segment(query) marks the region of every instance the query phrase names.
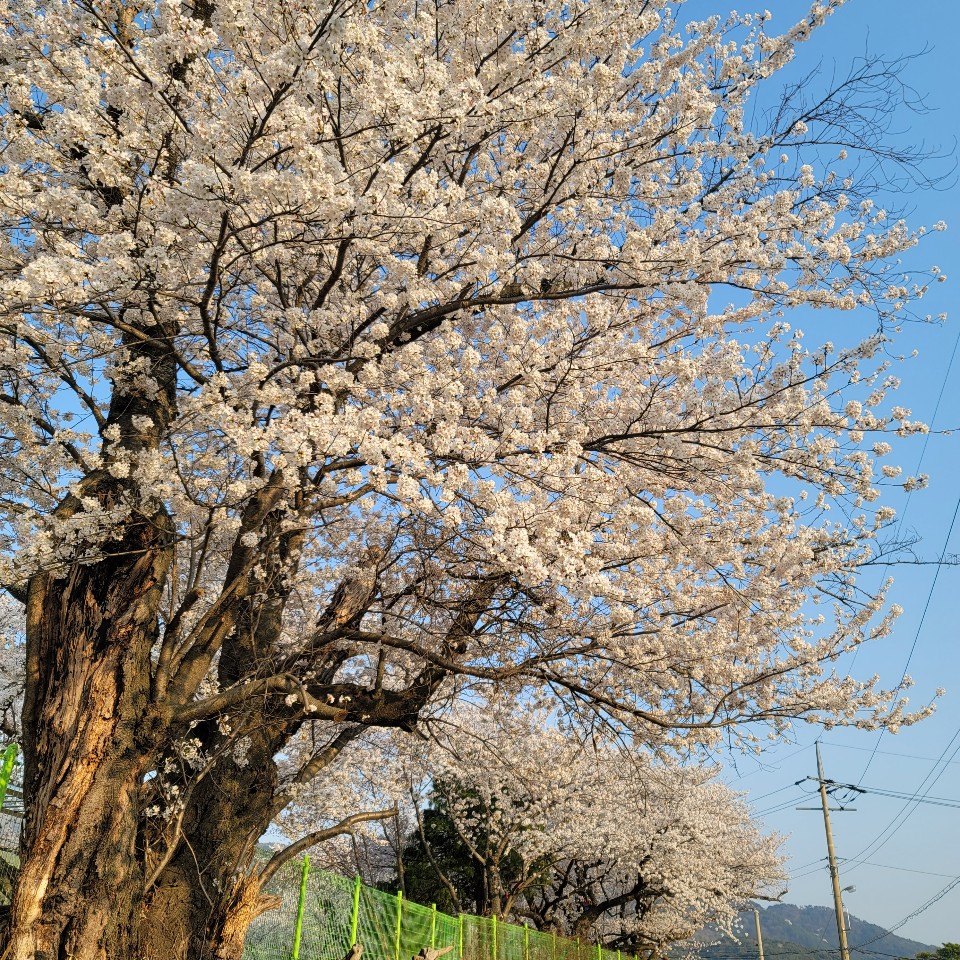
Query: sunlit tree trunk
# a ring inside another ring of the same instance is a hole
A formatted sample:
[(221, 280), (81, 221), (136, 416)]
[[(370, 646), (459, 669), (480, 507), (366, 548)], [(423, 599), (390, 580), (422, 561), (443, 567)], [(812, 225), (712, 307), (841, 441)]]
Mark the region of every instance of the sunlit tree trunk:
[[(26, 679), (23, 713), (26, 813), (21, 844), (21, 867), (11, 905), (9, 934), (5, 960), (114, 960), (137, 956), (137, 928), (144, 883), (144, 863), (137, 849), (141, 787), (157, 750), (164, 741), (167, 718), (151, 697), (151, 652), (158, 638), (160, 603), (174, 554), (173, 526), (164, 507), (144, 505), (130, 470), (110, 470), (113, 460), (156, 449), (174, 414), (176, 368), (163, 339), (166, 331), (157, 324), (128, 344), (129, 353), (153, 378), (148, 390), (116, 382), (106, 425), (116, 439), (116, 450), (105, 457), (105, 469), (92, 472), (59, 506), (56, 517), (65, 524), (75, 521), (81, 538), (62, 567), (36, 574), (28, 584), (26, 601)], [(82, 533), (84, 514), (93, 511), (112, 517), (113, 531), (87, 541)]]
[(129, 524), (123, 538), (101, 562), (69, 566), (62, 577), (50, 572), (36, 577), (30, 585), (28, 607), (28, 670), (24, 717), (27, 809), (21, 851), (22, 865), (11, 907), (10, 960), (39, 960), (135, 957), (136, 925), (143, 885), (143, 865), (136, 851), (140, 791), (158, 721), (150, 701), (150, 651), (156, 635), (158, 599), (170, 560), (171, 543), (163, 516), (158, 514)]

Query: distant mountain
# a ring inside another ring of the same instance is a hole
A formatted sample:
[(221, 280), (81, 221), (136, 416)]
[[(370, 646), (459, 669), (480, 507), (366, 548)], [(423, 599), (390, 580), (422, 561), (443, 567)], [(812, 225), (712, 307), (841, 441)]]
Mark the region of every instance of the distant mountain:
[[(757, 949), (757, 940), (755, 936), (747, 937), (742, 932), (738, 942), (727, 937), (721, 937), (699, 948), (695, 953), (699, 960), (758, 960)], [(764, 934), (763, 941), (764, 960), (839, 960), (835, 957), (829, 958), (822, 954), (786, 940), (777, 940)], [(879, 960), (876, 956), (870, 960)]]
[[(839, 944), (833, 908), (818, 906), (802, 906), (778, 903), (759, 908), (764, 945), (765, 960), (839, 960)], [(888, 933), (881, 927), (848, 914), (847, 931), (852, 960), (877, 960), (877, 953), (912, 959), (919, 951), (935, 951), (935, 947)], [(757, 949), (753, 913), (746, 911), (740, 915), (739, 944), (716, 932), (704, 931), (697, 938), (707, 944), (697, 951), (702, 960), (757, 960)]]
[[(755, 938), (740, 937), (740, 943), (725, 938), (699, 948), (695, 954), (701, 960), (759, 960)], [(795, 943), (773, 939), (764, 936), (764, 945), (765, 959), (774, 960), (826, 960), (823, 955)]]

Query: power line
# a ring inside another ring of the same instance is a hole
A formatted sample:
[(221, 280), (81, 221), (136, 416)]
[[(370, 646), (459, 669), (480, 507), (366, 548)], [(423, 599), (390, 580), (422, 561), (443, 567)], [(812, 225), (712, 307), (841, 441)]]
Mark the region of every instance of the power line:
[(960, 883), (960, 876), (956, 876), (944, 887), (936, 894), (919, 907), (905, 917), (896, 924), (887, 929), (884, 933), (860, 944), (851, 949), (859, 949), (870, 944), (882, 939), (894, 931), (902, 927), (911, 920), (914, 919), (940, 900)]
[[(876, 853), (885, 846), (902, 827), (920, 804), (925, 801), (931, 790), (960, 750), (960, 743), (955, 747), (945, 763), (944, 758), (954, 743), (960, 736), (959, 728), (946, 746), (931, 770), (912, 794), (891, 797), (895, 799), (905, 799), (905, 803), (881, 832), (855, 855), (845, 859), (845, 872), (849, 873), (866, 864), (865, 857)], [(817, 860), (798, 867), (797, 871), (806, 871), (792, 873), (792, 879), (800, 879), (818, 872), (822, 868), (818, 865), (823, 861)], [(944, 764), (937, 776), (930, 780), (934, 771), (943, 761)], [(954, 806), (955, 801), (941, 803), (930, 799), (936, 805)], [(808, 865), (815, 869), (807, 870)]]
[[(923, 761), (938, 762), (935, 758), (931, 757), (887, 751), (871, 750), (871, 747), (861, 747), (830, 741), (820, 740), (824, 745), (863, 752), (878, 753), (882, 755)], [(960, 761), (945, 761), (948, 763), (960, 763)]]
[[(960, 513), (960, 497), (958, 497), (944, 542), (939, 561), (936, 566), (913, 641), (902, 673), (901, 679), (896, 688), (897, 696), (901, 692), (929, 609), (942, 566), (944, 562), (957, 518)], [(882, 728), (866, 765), (861, 773), (858, 783), (862, 783), (875, 757), (886, 730)]]
[(759, 796), (760, 797), (753, 797), (749, 800), (751, 804), (758, 802), (761, 800), (777, 794), (797, 786), (803, 781), (801, 780), (791, 784), (787, 785)]
[[(821, 865), (828, 859), (825, 857), (821, 857), (813, 861), (810, 861), (795, 868), (795, 871), (805, 870), (809, 867), (816, 865)], [(803, 874), (800, 876), (805, 876), (810, 874)], [(799, 875), (793, 874), (794, 878)], [(812, 873), (817, 871), (811, 871)]]
[(952, 798), (931, 797), (927, 794), (919, 796), (899, 791), (893, 791), (875, 788), (860, 788), (862, 792), (896, 799), (905, 799), (911, 802), (920, 803), (924, 803), (955, 808), (960, 808), (960, 800)]
[(871, 866), (888, 869), (943, 878), (949, 878), (953, 875), (941, 873), (886, 864), (877, 863), (873, 861), (861, 861), (861, 865)]
[[(855, 789), (906, 801), (901, 809), (880, 833), (852, 859), (846, 862), (846, 868), (852, 870), (870, 863), (862, 857), (879, 851), (900, 829), (922, 802), (951, 807), (960, 806), (957, 801), (944, 798), (930, 798), (929, 793), (960, 749), (959, 744), (947, 760), (943, 760), (960, 733), (958, 729), (913, 794), (879, 788), (860, 788), (877, 754), (885, 732), (884, 727), (874, 744)], [(916, 631), (897, 688), (897, 694), (901, 691), (914, 655), (947, 552), (960, 509), (960, 497), (958, 497)], [(960, 342), (960, 330), (958, 330), (931, 420), (931, 427), (935, 421), (943, 398)], [(932, 898), (893, 927), (887, 933), (900, 928), (944, 896), (960, 882), (958, 876)], [(803, 870), (816, 864), (814, 869), (801, 874), (793, 873), (794, 880), (822, 870), (822, 859), (797, 868)], [(929, 432), (925, 437), (915, 472), (919, 475), (929, 440)], [(909, 506), (912, 491), (908, 491), (906, 502), (897, 522), (897, 530), (901, 528)], [(882, 938), (885, 934), (850, 948), (857, 951)], [(944, 766), (933, 776), (942, 762)]]
[[(960, 807), (960, 798), (931, 797), (928, 791), (921, 795), (917, 792), (897, 791), (882, 787), (867, 787), (830, 780), (823, 781), (829, 794), (847, 791), (857, 794), (870, 794), (898, 799), (905, 799), (911, 802)], [(838, 801), (842, 803), (849, 803), (850, 799)]]
[[(937, 775), (933, 776), (936, 770), (960, 736), (960, 728), (958, 728), (930, 770), (912, 796), (904, 804), (898, 812), (882, 831), (850, 860), (851, 865), (850, 869), (856, 869), (858, 864), (866, 856), (872, 855), (879, 851), (902, 827), (919, 806), (918, 798), (926, 796), (947, 769), (947, 764), (943, 765)], [(960, 750), (960, 743), (953, 750), (947, 762), (950, 763)]]
[[(763, 810), (754, 812), (755, 817), (765, 816), (793, 807), (798, 798), (795, 796), (788, 799)], [(769, 796), (784, 790), (800, 788), (800, 785), (808, 778), (803, 778), (796, 782), (764, 796)], [(807, 795), (805, 791), (800, 792), (805, 796)]]
[[(951, 879), (949, 883), (917, 908), (889, 928), (884, 928), (882, 933), (860, 943), (851, 946), (850, 951), (864, 952), (879, 955), (900, 956), (892, 954), (885, 954), (881, 951), (863, 949), (883, 939), (904, 926), (941, 900), (952, 890), (960, 884), (960, 875)], [(812, 952), (822, 954), (835, 955), (839, 953), (838, 948), (813, 948)], [(713, 957), (709, 960), (741, 960), (741, 958), (727, 958)], [(768, 952), (768, 955), (773, 956), (778, 954)], [(780, 952), (780, 955), (788, 955), (787, 952)]]
[[(957, 502), (939, 561), (937, 564), (918, 627), (909, 651), (897, 693), (900, 692), (919, 640), (920, 634), (943, 563), (960, 506), (960, 496)], [(960, 343), (960, 327), (958, 329), (930, 421), (930, 429), (934, 426), (943, 399)], [(860, 776), (859, 783), (863, 780), (871, 766), (886, 730), (882, 728), (865, 767)], [(896, 530), (899, 534), (909, 507), (913, 489), (908, 490), (903, 510), (897, 520)], [(918, 477), (926, 452), (931, 432), (929, 429), (925, 435), (915, 473)], [(852, 669), (859, 646), (850, 665)]]

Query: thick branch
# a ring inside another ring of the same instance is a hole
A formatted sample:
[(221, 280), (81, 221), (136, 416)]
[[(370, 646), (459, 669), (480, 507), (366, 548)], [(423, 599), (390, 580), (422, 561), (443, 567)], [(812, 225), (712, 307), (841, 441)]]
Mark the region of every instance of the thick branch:
[(266, 884), (270, 879), (284, 864), (317, 844), (339, 835), (352, 832), (352, 828), (359, 823), (388, 819), (396, 815), (396, 807), (387, 810), (359, 813), (346, 818), (334, 826), (311, 832), (273, 856), (258, 876), (261, 885)]

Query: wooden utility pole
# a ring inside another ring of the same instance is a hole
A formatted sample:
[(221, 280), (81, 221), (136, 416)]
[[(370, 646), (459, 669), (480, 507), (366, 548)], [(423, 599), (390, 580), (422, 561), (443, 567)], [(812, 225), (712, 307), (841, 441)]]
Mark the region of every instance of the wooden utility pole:
[(763, 944), (759, 911), (758, 909), (754, 908), (753, 910), (755, 917), (756, 932), (758, 945), (759, 960), (764, 960)]
[(840, 952), (840, 960), (850, 960), (849, 950), (847, 940), (839, 872), (835, 854), (829, 812), (829, 803), (819, 746), (817, 742), (816, 749), (818, 778), (825, 826), (830, 874), (831, 874)]

